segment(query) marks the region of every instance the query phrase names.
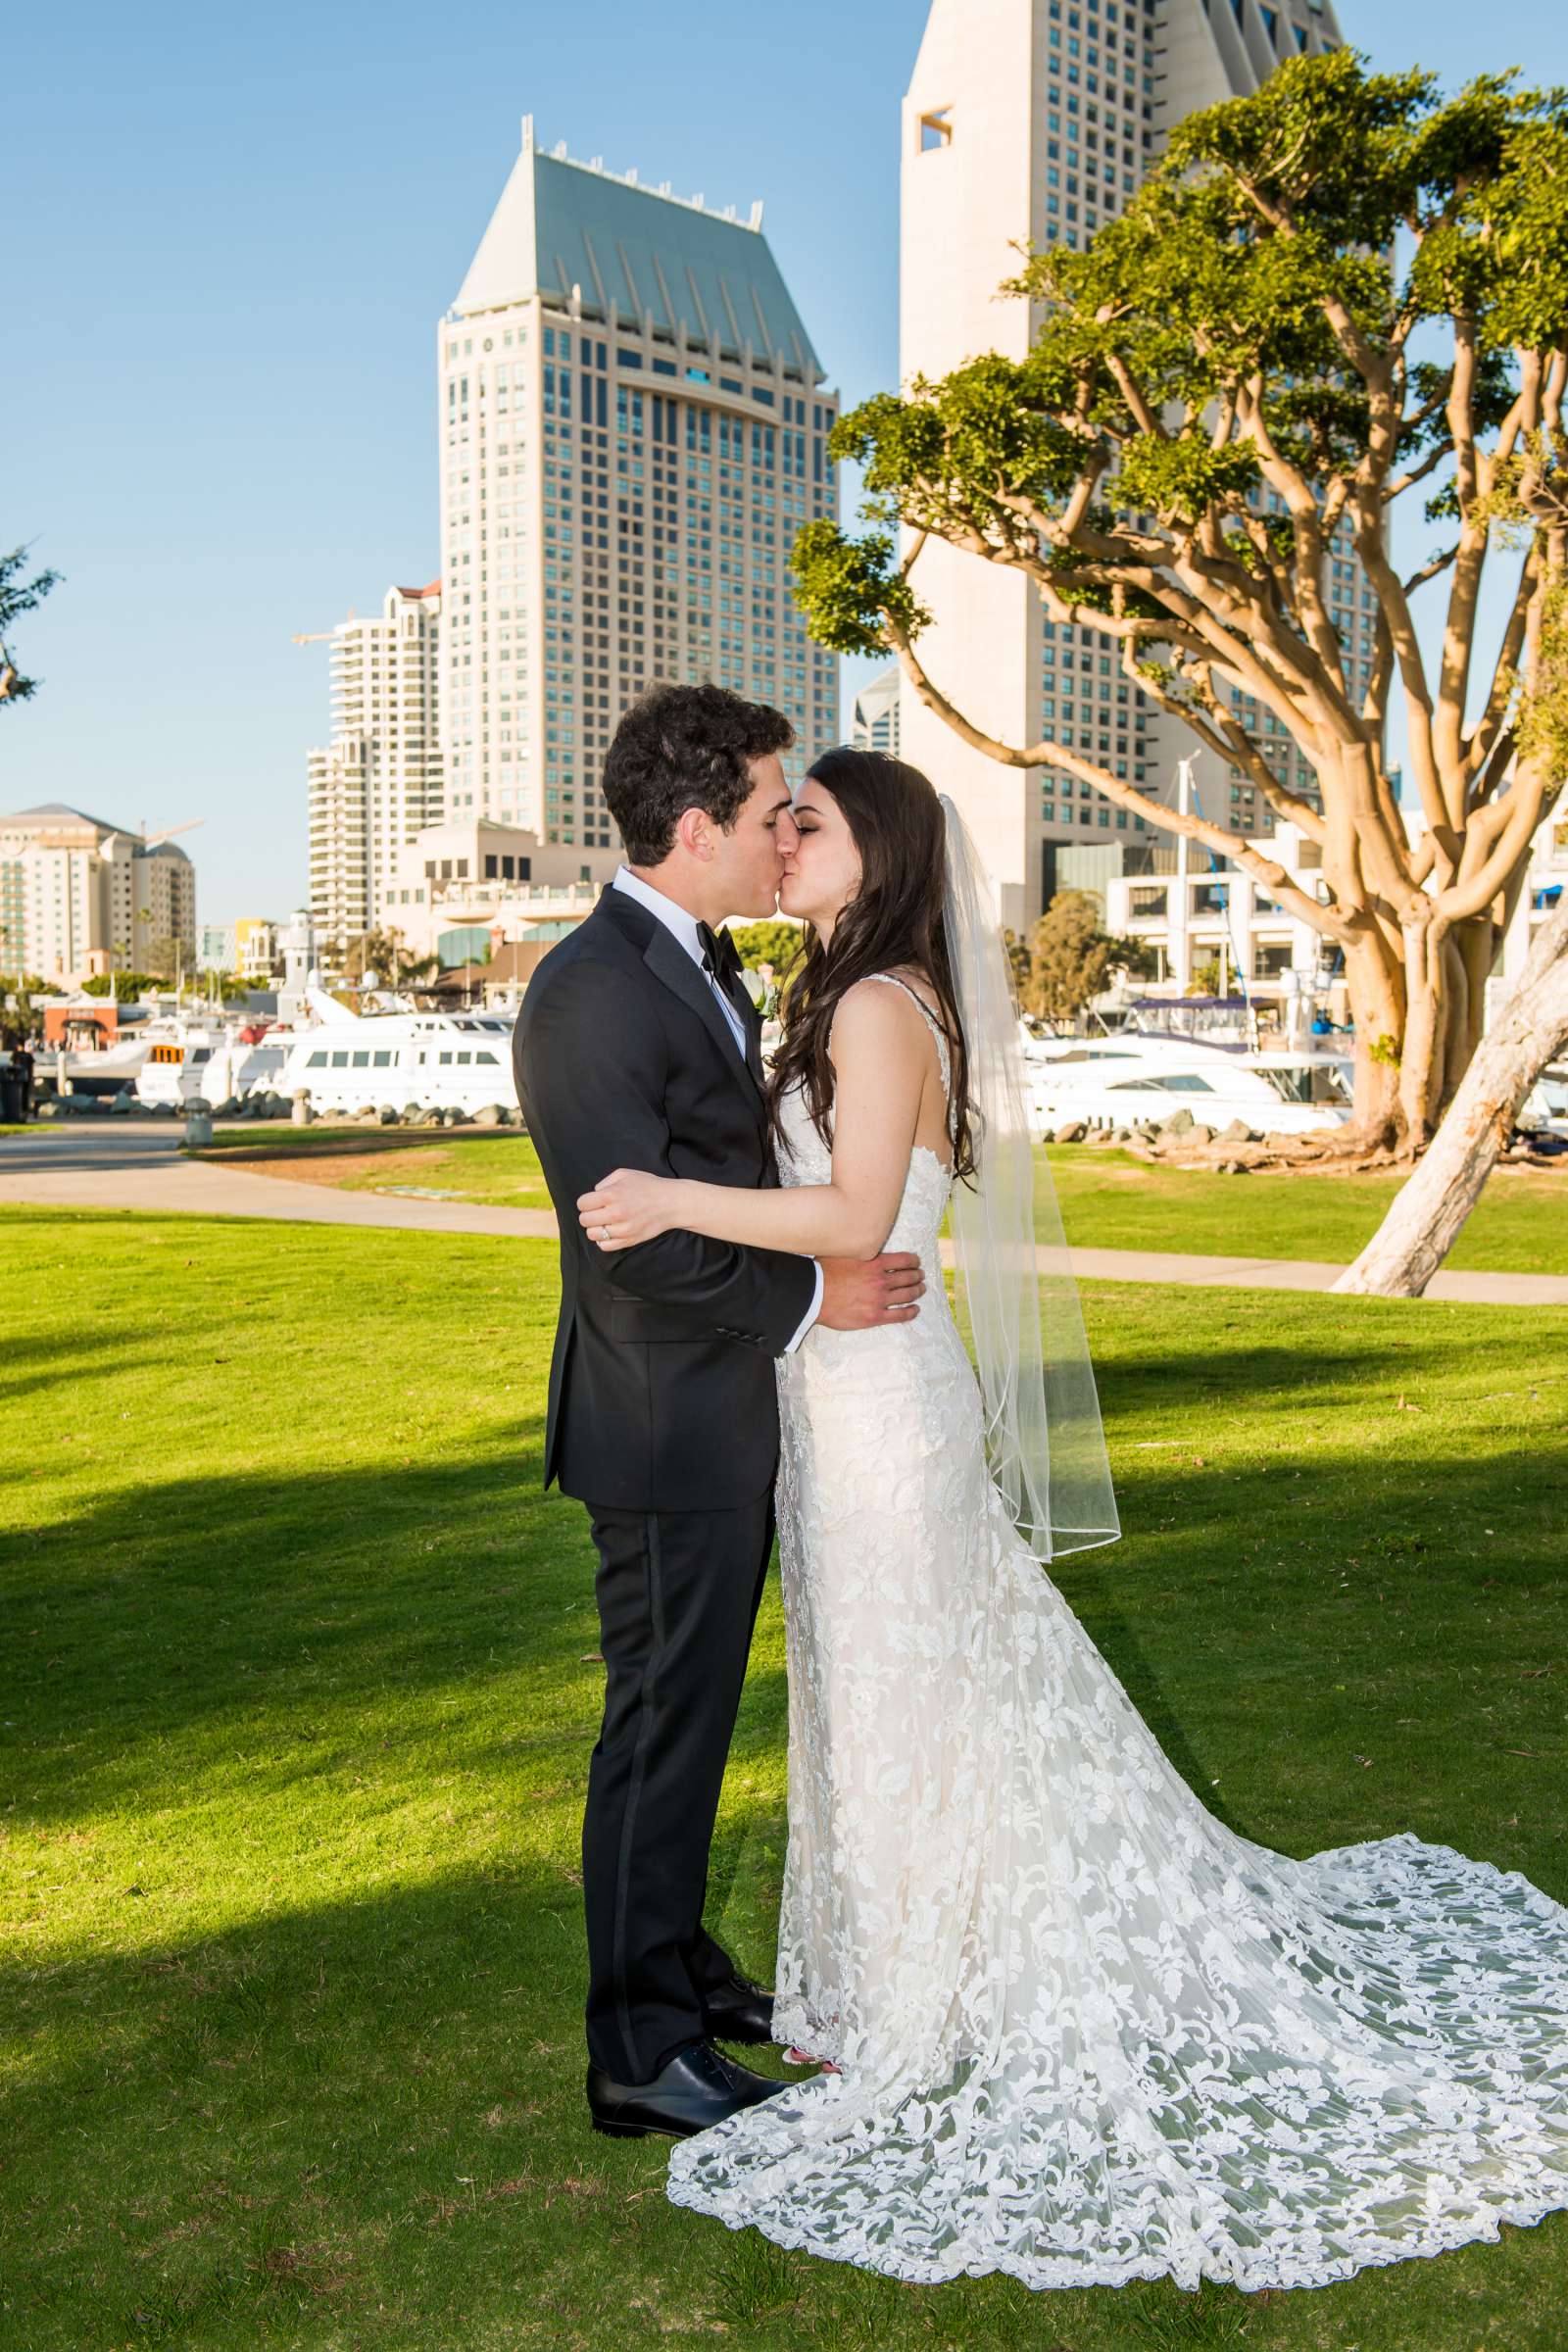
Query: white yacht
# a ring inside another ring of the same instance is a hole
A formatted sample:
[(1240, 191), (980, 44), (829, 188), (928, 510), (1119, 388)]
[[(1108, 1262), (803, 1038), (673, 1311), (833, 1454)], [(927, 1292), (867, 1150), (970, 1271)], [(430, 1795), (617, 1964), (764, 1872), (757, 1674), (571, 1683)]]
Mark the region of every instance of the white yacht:
[(270, 1030), (258, 1041), (247, 1041), (239, 1025), (206, 1024), (172, 1018), (149, 1024), (145, 1057), (134, 1079), (137, 1100), (150, 1107), (172, 1106), (178, 1109), (199, 1099), (213, 1108), (226, 1101), (281, 1090), (279, 1080), (294, 1039), (293, 1032)]
[(1544, 1070), (1521, 1106), (1516, 1123), (1523, 1131), (1568, 1138), (1568, 1061), (1549, 1065)]
[(518, 1108), (511, 1056), (512, 1020), (492, 1012), (355, 1014), (332, 1003), (314, 1028), (297, 1033), (281, 1072), (270, 1084), (286, 1098), (307, 1090), (315, 1112), (421, 1107), (471, 1113), (492, 1104), (515, 1112)]
[(1219, 1130), (1240, 1119), (1258, 1132), (1297, 1133), (1319, 1131), (1343, 1125), (1351, 1111), (1350, 1063), (1346, 1055), (1302, 1048), (1243, 1053), (1187, 1039), (1126, 1031), (1101, 1037), (1037, 1039), (1027, 1051), (1026, 1071), (1036, 1131), (1054, 1130), (1078, 1120), (1097, 1128), (1159, 1122), (1184, 1106), (1201, 1123)]
[[(66, 1052), (65, 1078), (71, 1092), (79, 1096), (115, 1095), (127, 1085), (133, 1086), (148, 1056), (149, 1045), (146, 1029), (138, 1029), (118, 1037), (114, 1043), (100, 1050), (79, 1048)], [(39, 1056), (39, 1068), (46, 1074), (59, 1075), (59, 1053), (47, 1054)]]

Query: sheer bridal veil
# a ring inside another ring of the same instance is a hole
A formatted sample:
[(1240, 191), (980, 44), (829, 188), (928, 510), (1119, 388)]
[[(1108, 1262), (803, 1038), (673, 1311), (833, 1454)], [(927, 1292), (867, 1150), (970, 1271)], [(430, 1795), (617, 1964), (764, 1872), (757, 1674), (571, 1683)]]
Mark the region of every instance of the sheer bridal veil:
[(956, 806), (942, 794), (946, 837), (945, 931), (966, 1049), (977, 1171), (973, 1184), (954, 1187), (950, 1210), (960, 1309), (967, 1316), (985, 1409), (987, 1450), (992, 1475), (1020, 1533), (1041, 1562), (1116, 1540), (1120, 1531), (1080, 1302), (1049, 1169), (1033, 1148), (1014, 983), (984, 867)]

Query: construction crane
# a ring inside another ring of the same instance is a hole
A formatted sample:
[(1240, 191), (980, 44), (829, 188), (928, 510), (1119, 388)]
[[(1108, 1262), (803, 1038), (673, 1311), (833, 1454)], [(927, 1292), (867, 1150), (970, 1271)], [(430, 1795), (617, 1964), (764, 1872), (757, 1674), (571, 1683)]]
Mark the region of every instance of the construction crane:
[(171, 839), (180, 833), (197, 828), (205, 823), (204, 819), (186, 820), (180, 824), (161, 830), (151, 835), (147, 833), (144, 818), (141, 837), (143, 848), (151, 848)]

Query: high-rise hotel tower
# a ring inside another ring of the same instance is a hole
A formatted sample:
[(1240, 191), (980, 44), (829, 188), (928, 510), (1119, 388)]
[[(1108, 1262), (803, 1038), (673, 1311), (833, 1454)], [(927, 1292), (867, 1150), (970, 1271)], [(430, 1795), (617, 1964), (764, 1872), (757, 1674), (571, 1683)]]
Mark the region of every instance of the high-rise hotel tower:
[(837, 511), (825, 442), (837, 405), (761, 230), (760, 205), (747, 221), (566, 157), (537, 149), (527, 118), (520, 153), (453, 307), (438, 328), (443, 605), (440, 694), (446, 814), (532, 827), (545, 842), (610, 851), (615, 838), (600, 786), (604, 755), (621, 710), (651, 678), (708, 679), (785, 709), (797, 727), (796, 775), (838, 731), (837, 662), (810, 643), (789, 591), (789, 547), (804, 522)]
[(387, 917), (387, 894), (403, 846), (441, 817), (441, 781), (437, 735), (437, 660), (442, 597), (438, 580), (421, 587), (389, 587), (379, 615), (351, 615), (331, 632), (331, 742), (308, 753), (311, 912), (320, 936), (338, 950)]
[[(934, 0), (903, 110), (901, 262), (901, 377), (938, 377), (987, 350), (1023, 358), (1040, 319), (1037, 306), (997, 292), (1018, 270), (1021, 245), (1082, 244), (1132, 196), (1185, 114), (1255, 89), (1283, 58), (1338, 47), (1341, 35), (1325, 0)], [(935, 618), (919, 649), (932, 678), (982, 729), (1016, 745), (1050, 734), (1167, 801), (1177, 759), (1194, 753), (1202, 812), (1241, 833), (1266, 832), (1270, 815), (1245, 777), (1200, 753), (1194, 739), (1130, 686), (1096, 632), (1051, 623), (1027, 581), (934, 541), (922, 552), (912, 580)], [(1062, 878), (1087, 879), (1124, 864), (1123, 853), (1163, 839), (1092, 787), (1054, 770), (1007, 770), (963, 744), (906, 688), (901, 698), (902, 756), (937, 778), (963, 807), (996, 884), (1003, 920), (1025, 928)], [(1346, 543), (1332, 564), (1336, 615), (1364, 673), (1373, 648), (1372, 599)], [(1277, 772), (1309, 793), (1313, 777), (1287, 742), (1244, 703)]]

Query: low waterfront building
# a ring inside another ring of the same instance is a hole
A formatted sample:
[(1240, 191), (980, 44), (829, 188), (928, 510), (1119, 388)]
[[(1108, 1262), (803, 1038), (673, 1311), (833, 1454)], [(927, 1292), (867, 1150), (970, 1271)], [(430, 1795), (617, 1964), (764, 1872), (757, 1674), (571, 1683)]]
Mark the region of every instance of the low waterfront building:
[[(1275, 999), (1315, 994), (1330, 986), (1334, 976), (1328, 944), (1307, 920), (1288, 910), (1254, 878), (1230, 861), (1179, 842), (1152, 846), (1103, 881), (1104, 927), (1115, 936), (1137, 939), (1156, 959), (1152, 987), (1185, 995), (1200, 973), (1217, 975), (1217, 994), (1256, 994)], [(1269, 851), (1308, 895), (1320, 895), (1322, 851), (1294, 827), (1281, 823), (1270, 840)]]
[(568, 927), (589, 910), (619, 865), (619, 850), (588, 849), (542, 841), (533, 829), (471, 816), (426, 828), (401, 849), (389, 883), (382, 918), (383, 927), (398, 932), (411, 955), (437, 956), (445, 967), (481, 959), (502, 944), (559, 938), (562, 924)]
[(203, 972), (223, 972), (262, 984), (270, 979), (278, 951), (278, 924), (267, 918), (248, 915), (226, 925), (203, 925), (200, 936), (200, 967)]
[(238, 917), (233, 927), (234, 941), (234, 962), (230, 967), (242, 978), (264, 983), (271, 977), (277, 954), (278, 926), (271, 920), (258, 916)]

